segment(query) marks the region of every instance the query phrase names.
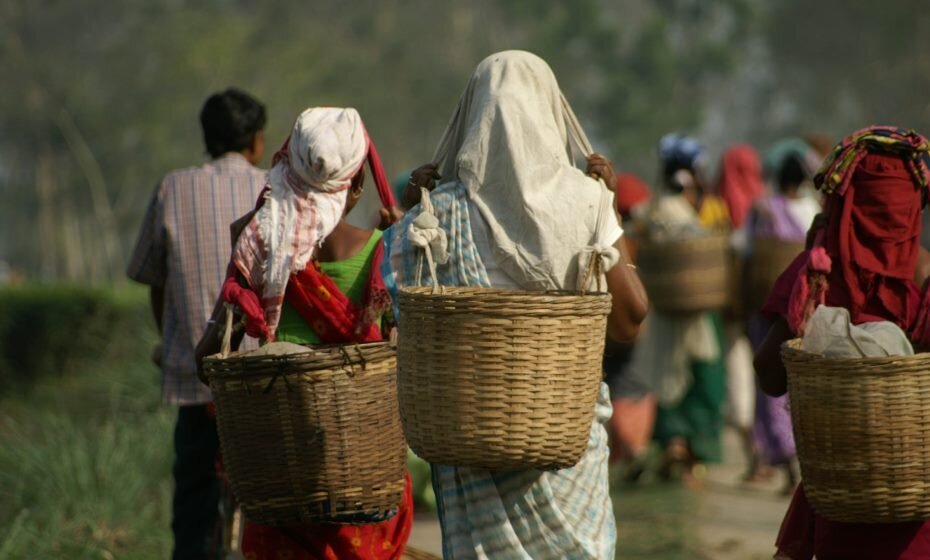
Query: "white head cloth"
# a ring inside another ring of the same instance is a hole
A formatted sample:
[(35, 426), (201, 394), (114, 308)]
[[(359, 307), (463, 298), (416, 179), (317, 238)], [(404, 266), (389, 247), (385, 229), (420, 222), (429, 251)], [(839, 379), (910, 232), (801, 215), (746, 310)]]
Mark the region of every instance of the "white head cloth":
[(268, 174), (268, 190), (264, 203), (238, 240), (233, 253), (234, 261), (251, 286), (261, 297), (269, 329), (273, 333), (276, 329), (289, 276), (304, 269), (322, 242), (333, 230), (343, 216), (349, 184), (363, 164), (368, 153), (367, 134), (358, 112), (352, 108), (309, 108), (298, 117), (285, 149), (276, 154), (273, 167)]
[[(498, 264), (504, 272), (524, 289), (573, 289), (576, 285), (579, 252), (598, 243), (595, 235), (605, 214), (612, 219), (612, 196), (602, 183), (587, 176), (573, 164), (592, 151), (575, 115), (565, 99), (549, 66), (538, 56), (522, 51), (505, 51), (487, 57), (476, 69), (441, 140), (434, 157), (443, 181), (460, 181), (487, 224)], [(616, 255), (609, 248), (599, 247), (605, 254), (604, 271), (616, 262)]]

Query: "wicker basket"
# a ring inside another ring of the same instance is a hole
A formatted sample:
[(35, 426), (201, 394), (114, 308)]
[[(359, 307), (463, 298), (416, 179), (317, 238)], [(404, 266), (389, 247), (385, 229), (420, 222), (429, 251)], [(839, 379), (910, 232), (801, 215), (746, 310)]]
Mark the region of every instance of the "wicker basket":
[(350, 523), (391, 516), (402, 501), (405, 484), (406, 449), (396, 399), (396, 354), (389, 342), (318, 348), (305, 354), (270, 356), (216, 355), (203, 361), (216, 404), (218, 428), (224, 463), (234, 492), (248, 520), (267, 525), (289, 525), (297, 523)]
[(913, 356), (851, 359), (829, 359), (801, 350), (800, 338), (783, 344), (782, 357), (787, 370), (792, 419), (805, 492), (815, 510), (829, 519), (844, 522), (892, 523), (930, 519), (930, 368), (930, 353)]
[(602, 374), (602, 361), (607, 316), (612, 305), (609, 294), (554, 293), (445, 287), (435, 293), (433, 288), (403, 288), (398, 299), (403, 322), (398, 341), (398, 389), (405, 436), (415, 453), (433, 464), (479, 467), (490, 469), (528, 469), (553, 470), (575, 465), (586, 448)]
[(732, 295), (728, 236), (723, 234), (657, 241), (646, 238), (640, 239), (637, 265), (641, 279), (647, 291), (651, 303), (654, 308), (665, 313), (691, 313), (724, 308), (730, 304)]
[(790, 242), (772, 238), (755, 238), (753, 242), (753, 252), (747, 264), (746, 278), (747, 286), (747, 303), (749, 312), (758, 311), (765, 304), (775, 282), (778, 278), (804, 249), (804, 243)]

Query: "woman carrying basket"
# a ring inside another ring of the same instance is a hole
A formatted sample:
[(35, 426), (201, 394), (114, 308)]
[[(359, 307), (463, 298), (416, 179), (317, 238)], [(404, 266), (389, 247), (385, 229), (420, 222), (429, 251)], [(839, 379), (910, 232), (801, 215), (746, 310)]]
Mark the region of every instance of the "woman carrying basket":
[[(434, 243), (436, 251), (448, 250), (448, 261), (436, 269), (441, 286), (476, 286), (527, 290), (574, 289), (578, 286), (578, 253), (587, 247), (608, 264), (606, 284), (614, 299), (607, 332), (619, 339), (634, 338), (647, 307), (645, 293), (626, 255), (610, 194), (603, 185), (575, 168), (572, 161), (588, 153), (588, 172), (613, 185), (613, 166), (602, 156), (593, 154), (547, 63), (533, 54), (508, 50), (488, 57), (477, 66), (441, 141), (433, 164), (416, 169), (407, 189), (431, 186), (436, 179), (444, 181), (430, 196), (430, 204), (414, 209), (385, 235), (387, 281), (399, 286), (416, 285), (418, 243)], [(521, 470), (493, 473), (483, 469), (433, 464), (433, 478), (442, 530), (445, 559), (494, 558), (523, 559), (613, 559), (616, 533), (607, 477), (607, 435), (603, 425), (612, 412), (606, 386), (602, 383), (585, 453), (574, 467), (556, 471)], [(439, 225), (414, 238), (407, 235), (420, 211), (431, 205)]]
[[(789, 248), (796, 243), (799, 251), (803, 246), (807, 232), (821, 208), (819, 201), (804, 188), (817, 168), (808, 162), (817, 160), (810, 147), (800, 139), (788, 139), (777, 143), (766, 157), (772, 167), (770, 171), (776, 192), (757, 201), (749, 216), (747, 231), (749, 266), (773, 267), (774, 263), (764, 261), (772, 257), (762, 253), (762, 243), (780, 242)], [(754, 455), (748, 480), (755, 481), (769, 478), (773, 467), (782, 468), (786, 474), (785, 494), (793, 492), (798, 479), (795, 447), (787, 396), (771, 397), (757, 390), (754, 427)], [(754, 350), (758, 349), (771, 326), (769, 321), (759, 308), (771, 288), (770, 280), (768, 285), (748, 282), (747, 309), (749, 316), (747, 327), (749, 338)], [(761, 270), (757, 268), (746, 275), (751, 279), (753, 271), (761, 277)], [(778, 272), (785, 266), (783, 260)]]
[[(636, 346), (631, 367), (646, 374), (652, 382), (658, 405), (653, 438), (663, 446), (665, 454), (659, 474), (665, 478), (681, 477), (685, 482), (696, 482), (692, 475), (701, 475), (703, 463), (719, 462), (722, 453), (721, 432), (724, 423), (723, 406), (726, 395), (726, 371), (722, 342), (722, 318), (718, 311), (674, 313), (653, 309)], [(703, 175), (704, 149), (696, 139), (678, 134), (667, 134), (661, 138), (658, 146), (664, 187), (663, 195), (654, 200), (644, 221), (640, 234), (655, 239), (683, 239), (728, 233), (730, 224), (727, 208), (722, 199), (706, 191)], [(678, 286), (678, 290), (687, 290), (688, 286)]]
[[(299, 117), (287, 142), (274, 156), (267, 187), (234, 246), (229, 276), (222, 291), (222, 299), (241, 311), (248, 334), (267, 342), (275, 340), (303, 345), (382, 341), (382, 317), (391, 305), (380, 273), (382, 251), (381, 232), (362, 229), (349, 224), (345, 218), (364, 194), (364, 162), (368, 160), (382, 204), (381, 216), (383, 228), (398, 215), (380, 160), (357, 112), (350, 108), (310, 108)], [(413, 513), (412, 492), (408, 475), (403, 500), (396, 515), (385, 521), (370, 524), (298, 526), (278, 528), (246, 523), (242, 550), (249, 560), (384, 559), (401, 558), (410, 533)], [(197, 352), (201, 356), (215, 352), (216, 329), (210, 329)], [(220, 321), (219, 304), (213, 320)]]
[[(786, 371), (780, 353), (781, 344), (803, 332), (807, 320), (818, 303), (847, 309), (854, 324), (876, 321), (891, 321), (906, 331), (917, 348), (930, 347), (930, 297), (927, 288), (927, 255), (919, 246), (922, 208), (927, 201), (930, 146), (925, 138), (912, 131), (887, 127), (871, 127), (854, 133), (837, 145), (815, 178), (815, 184), (826, 196), (825, 211), (808, 235), (808, 247), (778, 279), (763, 310), (774, 323), (756, 355), (755, 365), (762, 389), (771, 396), (785, 395), (787, 387)], [(850, 560), (858, 559), (881, 560), (930, 558), (930, 522), (875, 524), (834, 522), (815, 513), (805, 495), (803, 481), (795, 493), (777, 540), (779, 557), (794, 560)]]

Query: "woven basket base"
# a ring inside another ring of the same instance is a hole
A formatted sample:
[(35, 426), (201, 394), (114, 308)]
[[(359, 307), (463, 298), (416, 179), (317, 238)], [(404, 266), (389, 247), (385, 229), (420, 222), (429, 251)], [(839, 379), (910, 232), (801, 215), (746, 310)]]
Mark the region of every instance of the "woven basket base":
[(729, 242), (727, 235), (709, 235), (700, 237), (659, 241), (644, 238), (639, 242), (637, 256), (638, 270), (652, 306), (659, 311), (674, 314), (692, 313), (729, 307), (733, 293), (731, 285)]
[(930, 354), (901, 357), (851, 359), (829, 359), (802, 351), (801, 340), (795, 339), (783, 345), (782, 356), (788, 372), (789, 396), (796, 445), (806, 494), (815, 510), (826, 518), (840, 522), (891, 523), (930, 519), (930, 390)]
[(228, 358), (208, 358), (205, 363), (217, 409), (217, 422), (225, 467), (233, 490), (247, 518), (258, 523), (281, 526), (299, 523), (348, 523), (370, 521), (370, 516), (389, 517), (402, 501), (406, 474), (406, 450), (396, 397), (396, 356), (388, 342), (340, 348), (315, 349), (315, 354), (261, 357), (233, 355)]
[(425, 288), (404, 288), (398, 298), (404, 323), (398, 337), (398, 392), (405, 434), (412, 449), (426, 460), (436, 464), (477, 467), (494, 470), (530, 468), (552, 470), (575, 465), (586, 448), (602, 373), (602, 358), (610, 297), (606, 295), (551, 294), (474, 288), (444, 288), (442, 295)]

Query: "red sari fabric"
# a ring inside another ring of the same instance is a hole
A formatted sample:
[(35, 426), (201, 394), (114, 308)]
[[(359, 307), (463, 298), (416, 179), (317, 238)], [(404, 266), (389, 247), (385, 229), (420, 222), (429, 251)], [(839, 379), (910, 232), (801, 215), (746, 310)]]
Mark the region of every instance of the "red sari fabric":
[(368, 280), (361, 308), (355, 305), (321, 269), (319, 262), (313, 261), (302, 271), (291, 276), (286, 290), (285, 299), (311, 327), (324, 343), (370, 342), (382, 340), (382, 333), (377, 321), (387, 309), (391, 302), (380, 271), (383, 254), (383, 244), (379, 242), (372, 255)]
[[(407, 475), (403, 501), (396, 515), (385, 522), (362, 525), (307, 525), (279, 528), (247, 523), (244, 529), (243, 552), (247, 560), (344, 560), (393, 560), (401, 557), (410, 534), (414, 510), (411, 480)], [(356, 306), (320, 268), (318, 263), (312, 261), (303, 272), (291, 276), (285, 297), (324, 343), (370, 342), (382, 340), (381, 331), (376, 322), (390, 302), (380, 274), (381, 246), (380, 242), (372, 256), (371, 269), (362, 307)]]
[[(922, 197), (928, 186), (913, 173), (909, 156), (868, 149), (855, 156), (855, 167), (845, 169), (850, 175), (840, 191), (834, 190), (827, 200), (828, 221), (818, 246), (801, 254), (777, 281), (762, 312), (786, 318), (797, 335), (802, 324), (791, 318), (791, 309), (808, 272), (818, 268), (827, 274), (822, 300), (825, 305), (848, 308), (854, 324), (883, 320), (894, 322), (910, 333), (915, 343), (928, 339), (926, 325), (928, 301), (912, 280), (918, 256)], [(816, 514), (806, 497), (802, 484), (795, 492), (776, 541), (780, 553), (794, 560), (809, 560), (815, 556), (820, 560), (905, 560), (930, 558), (930, 523), (869, 524), (833, 522)], [(827, 263), (811, 263), (826, 257)]]
[(385, 522), (365, 525), (305, 525), (286, 528), (277, 528), (249, 523), (245, 524), (242, 547), (243, 555), (248, 560), (396, 560), (402, 557), (412, 528), (413, 514), (413, 497), (411, 479), (407, 474), (404, 498), (397, 515)]

